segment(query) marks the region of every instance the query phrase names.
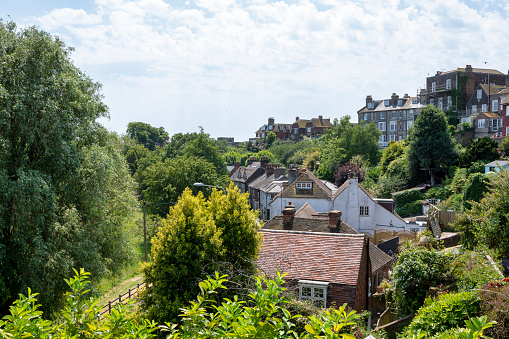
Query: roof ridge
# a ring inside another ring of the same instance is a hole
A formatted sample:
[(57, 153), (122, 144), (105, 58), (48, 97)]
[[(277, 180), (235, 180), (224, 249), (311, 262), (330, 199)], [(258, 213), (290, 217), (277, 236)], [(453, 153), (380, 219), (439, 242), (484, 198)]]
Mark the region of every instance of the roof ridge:
[(357, 234), (337, 233), (315, 232), (302, 231), (288, 230), (283, 230), (265, 229), (261, 229), (258, 231), (262, 232), (277, 233), (298, 234), (306, 234), (313, 235), (326, 236), (347, 237), (359, 238), (363, 238), (366, 236), (363, 234)]

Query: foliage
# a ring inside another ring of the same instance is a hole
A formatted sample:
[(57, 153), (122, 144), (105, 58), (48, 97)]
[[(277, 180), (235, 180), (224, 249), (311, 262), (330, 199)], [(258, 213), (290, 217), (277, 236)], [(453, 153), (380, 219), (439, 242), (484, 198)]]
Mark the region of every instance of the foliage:
[(287, 167), (291, 164), (300, 164), (297, 158), (302, 159), (303, 157), (297, 155), (297, 153), (311, 153), (317, 151), (316, 146), (316, 141), (312, 140), (303, 140), (299, 142), (276, 140), (271, 146), (269, 150), (275, 157), (275, 161)]
[(141, 122), (129, 122), (126, 133), (127, 135), (148, 149), (152, 151), (157, 147), (162, 147), (168, 139), (169, 137), (168, 133), (164, 130), (163, 126), (158, 128), (154, 127), (149, 124)]
[(274, 132), (270, 131), (267, 135), (265, 139), (265, 147), (268, 148), (273, 144), (276, 139), (276, 134)]
[(150, 152), (145, 146), (141, 145), (137, 145), (133, 147), (132, 147), (126, 152), (125, 157), (126, 160), (130, 170), (133, 175), (135, 174), (138, 168), (138, 164), (142, 159), (147, 157), (148, 156)]
[(463, 325), (465, 320), (478, 315), (480, 311), (480, 300), (476, 292), (470, 291), (457, 293), (447, 293), (439, 295), (437, 299), (430, 297), (426, 298), (423, 306), (418, 310), (416, 315), (410, 324), (407, 329), (407, 333), (412, 333), (420, 330), (425, 332), (429, 335), (433, 335), (440, 332)]
[(450, 189), (446, 187), (442, 186), (431, 187), (424, 195), (424, 199), (439, 199), (443, 201), (447, 200), (448, 197), (452, 195), (452, 193)]
[(382, 174), (385, 174), (390, 163), (398, 158), (402, 157), (405, 153), (405, 148), (403, 142), (404, 141), (391, 141), (386, 149), (384, 149), (380, 163), (380, 167)]
[(491, 284), (487, 284), (480, 290), (481, 306), (482, 313), (486, 315), (488, 318), (497, 322), (498, 323), (486, 331), (487, 334), (496, 338), (507, 338), (509, 335), (509, 284), (499, 281)]
[(461, 194), (452, 194), (445, 202), (448, 209), (451, 210), (458, 212), (462, 212), (464, 208), (463, 203), (463, 195)]
[(402, 217), (406, 217), (419, 214), (422, 214), (423, 210), (422, 203), (422, 201), (418, 200), (420, 201), (415, 201), (396, 208), (396, 212)]
[(335, 180), (335, 184), (340, 187), (343, 183), (347, 181), (350, 173), (355, 174), (358, 179), (359, 183), (363, 181), (365, 176), (364, 170), (362, 168), (355, 164), (351, 162), (347, 162), (345, 165), (339, 168), (337, 173), (334, 176)]
[(472, 173), (468, 178), (464, 188), (463, 197), (463, 204), (465, 209), (470, 209), (471, 205), (470, 201), (479, 202), (488, 191), (489, 179), (485, 174), (479, 173)]
[(378, 146), (378, 141), (380, 136), (380, 132), (373, 123), (369, 124), (362, 123), (357, 125), (350, 124), (350, 117), (346, 116), (341, 119), (339, 123), (335, 123), (334, 129), (327, 130), (323, 137), (324, 144), (320, 160), (320, 166), (317, 172), (318, 176), (323, 179), (332, 180), (333, 174), (337, 172), (338, 168), (344, 164), (355, 155), (363, 155), (373, 167), (380, 161), (380, 152)]
[(380, 177), (377, 184), (379, 193), (381, 198), (392, 198), (391, 193), (399, 191), (405, 188), (406, 187), (406, 183), (404, 179), (400, 177), (387, 177), (381, 176), (383, 177)]
[(215, 169), (218, 176), (227, 174), (227, 170), (222, 155), (218, 152), (218, 148), (215, 143), (215, 140), (211, 138), (209, 134), (204, 133), (203, 128), (200, 127), (200, 133), (194, 139), (187, 142), (185, 147), (183, 150), (183, 155), (188, 158), (191, 157), (202, 158), (213, 165)]
[(190, 189), (193, 193), (197, 194), (200, 189), (192, 184), (199, 182), (209, 185), (215, 185), (216, 174), (214, 165), (201, 158), (191, 157), (182, 157), (174, 159), (167, 159), (163, 162), (157, 162), (153, 165), (148, 167), (143, 173), (144, 179), (144, 190), (142, 191), (143, 199), (148, 202), (147, 207), (147, 211), (152, 214), (156, 214), (162, 217), (166, 216), (171, 205), (175, 203), (186, 188)]
[(485, 173), (485, 169), (484, 164), (486, 164), (482, 161), (478, 161), (471, 163), (470, 167), (468, 167), (467, 171), (468, 175), (475, 173)]
[(41, 305), (37, 303), (37, 293), (32, 293), (29, 287), (27, 296), (20, 294), (18, 298), (9, 309), (9, 314), (0, 319), (0, 334), (5, 338), (24, 338), (31, 337), (41, 339), (55, 338), (59, 339), (70, 338), (135, 338), (144, 339), (155, 338), (156, 324), (152, 322), (138, 320), (131, 316), (134, 312), (134, 305), (131, 301), (126, 305), (118, 302), (109, 314), (99, 318), (97, 302), (89, 297), (89, 290), (85, 289), (90, 285), (89, 273), (80, 268), (79, 272), (75, 270), (75, 277), (65, 281), (70, 291), (65, 294), (65, 308), (58, 314), (59, 318), (54, 322), (42, 319)]
[(481, 138), (475, 139), (469, 142), (465, 148), (459, 159), (461, 165), (465, 167), (469, 166), (474, 162), (481, 161), (487, 163), (500, 158), (500, 154), (498, 152), (499, 143), (491, 138), (486, 136)]
[(424, 196), (419, 189), (410, 189), (410, 190), (406, 190), (395, 195), (394, 198), (395, 202), (397, 206), (403, 206), (409, 203), (417, 201), (420, 201), (424, 199)]
[(498, 273), (488, 260), (482, 253), (474, 251), (464, 251), (455, 257), (451, 265), (452, 270), (455, 278), (455, 284), (458, 291), (468, 291), (476, 288), (480, 288), (498, 277)]
[(445, 285), (452, 281), (452, 276), (449, 270), (449, 265), (452, 260), (452, 255), (432, 249), (418, 248), (411, 248), (401, 253), (396, 264), (392, 275), (393, 295), (395, 301), (398, 309), (398, 314), (402, 316), (410, 314), (414, 312), (421, 307), (425, 299), (427, 290), (432, 286)]
[(118, 140), (97, 123), (96, 119), (107, 116), (107, 108), (101, 100), (100, 87), (73, 65), (70, 59), (71, 49), (65, 47), (61, 40), (33, 27), (18, 30), (15, 24), (0, 22), (0, 164), (0, 269), (0, 311), (6, 311), (6, 306), (30, 286), (38, 292), (45, 311), (57, 309), (63, 301), (64, 278), (70, 274), (74, 266), (86, 267), (97, 279), (116, 272), (128, 262), (131, 251), (129, 231), (123, 226), (135, 205), (132, 182), (125, 161), (117, 148)]
[(508, 157), (509, 155), (509, 137), (506, 136), (502, 141), (501, 145), (499, 147), (500, 154), (504, 157)]
[(408, 168), (408, 159), (404, 154), (391, 162), (388, 166), (383, 176), (389, 178), (393, 178), (397, 177), (403, 179), (405, 183), (405, 188), (410, 181), (411, 177)]
[(253, 263), (257, 256), (260, 246), (258, 230), (257, 214), (248, 207), (247, 194), (241, 194), (233, 184), (227, 190), (226, 195), (218, 191), (214, 191), (207, 202), (201, 192), (195, 197), (189, 188), (185, 189), (177, 204), (171, 208), (158, 233), (152, 240), (152, 262), (142, 266), (146, 283), (152, 284), (143, 295), (142, 306), (148, 318), (159, 321), (175, 321), (180, 309), (198, 293), (197, 282), (216, 270), (226, 269), (222, 263), (229, 263), (226, 267), (232, 270), (231, 265), (242, 274), (233, 281), (239, 284), (254, 273)]
[[(458, 155), (457, 144), (448, 132), (448, 127), (445, 115), (442, 111), (430, 105), (428, 105), (421, 110), (412, 129), (410, 130), (408, 139), (409, 147), (407, 154), (408, 158), (409, 166), (415, 177), (421, 167), (427, 169), (431, 168), (437, 171), (442, 171), (446, 169), (456, 161)], [(433, 173), (432, 175), (432, 185), (433, 183)]]
[(171, 137), (164, 147), (164, 158), (172, 159), (184, 155), (184, 150), (188, 143), (198, 138), (199, 134), (195, 132), (190, 133), (185, 134), (181, 133), (177, 133), (171, 136)]
[(465, 168), (459, 168), (455, 171), (451, 184), (449, 185), (449, 189), (454, 193), (459, 194), (457, 193), (462, 193), (468, 177), (467, 169)]

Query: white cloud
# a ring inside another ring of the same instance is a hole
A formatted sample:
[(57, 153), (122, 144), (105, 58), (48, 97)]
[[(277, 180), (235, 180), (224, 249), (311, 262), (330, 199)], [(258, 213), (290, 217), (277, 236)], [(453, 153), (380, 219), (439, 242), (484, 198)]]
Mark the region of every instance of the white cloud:
[[(361, 107), (367, 93), (379, 98), (388, 97), (392, 92), (413, 94), (424, 84), (426, 75), (440, 69), (452, 69), (469, 64), (479, 67), (487, 60), (491, 68), (508, 69), (502, 47), (508, 44), (509, 21), (505, 19), (509, 11), (494, 3), (477, 7), (459, 0), (441, 1), (437, 0), (345, 1), (322, 0), (280, 1), (248, 0), (195, 0), (178, 7), (162, 0), (96, 0), (97, 8), (95, 13), (77, 9), (56, 9), (38, 19), (44, 28), (68, 38), (76, 48), (73, 58), (84, 69), (111, 65), (115, 72), (106, 74), (103, 79), (106, 95), (119, 101), (122, 93), (128, 93), (130, 102), (139, 90), (145, 93), (135, 100), (159, 102), (161, 113), (167, 107), (188, 112), (202, 112), (212, 108), (218, 114), (226, 114), (221, 105), (251, 112), (244, 122), (253, 129), (265, 121), (267, 115), (275, 115), (277, 120), (291, 122), (295, 115), (312, 117), (321, 114), (336, 117), (345, 114), (355, 115), (356, 110)], [(118, 64), (138, 64), (143, 74), (131, 75), (129, 68), (119, 72)], [(112, 108), (112, 124), (116, 118), (114, 106), (128, 111), (129, 105), (109, 103)], [(172, 96), (171, 105), (153, 94)], [(323, 111), (328, 105), (333, 112)], [(107, 86), (124, 89), (120, 92)], [(188, 123), (197, 124), (195, 118)], [(271, 106), (278, 111), (269, 111)]]

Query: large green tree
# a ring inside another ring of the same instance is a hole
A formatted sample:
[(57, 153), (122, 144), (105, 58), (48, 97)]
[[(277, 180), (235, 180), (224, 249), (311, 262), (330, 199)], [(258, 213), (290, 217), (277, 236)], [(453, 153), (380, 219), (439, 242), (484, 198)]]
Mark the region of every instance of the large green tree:
[(488, 137), (482, 137), (469, 142), (460, 156), (460, 161), (461, 165), (465, 167), (469, 167), (473, 163), (479, 161), (486, 163), (499, 159), (500, 157), (498, 150), (499, 145), (498, 142)]
[(197, 282), (216, 271), (222, 271), (227, 268), (229, 274), (234, 266), (249, 275), (254, 273), (254, 263), (260, 247), (257, 216), (249, 207), (246, 194), (241, 194), (233, 184), (225, 192), (215, 191), (207, 201), (201, 192), (195, 196), (189, 188), (185, 189), (177, 204), (171, 208), (158, 233), (152, 240), (152, 261), (142, 268), (149, 287), (142, 298), (142, 308), (149, 318), (158, 321), (176, 321), (180, 308), (184, 307), (200, 290)]
[(138, 142), (144, 146), (148, 149), (153, 151), (157, 146), (162, 147), (168, 139), (168, 134), (162, 126), (158, 128), (154, 127), (149, 124), (141, 122), (129, 122), (127, 129), (127, 135)]
[(0, 21), (0, 294), (0, 310), (5, 311), (6, 304), (22, 292), (26, 292), (28, 286), (41, 293), (40, 298), (48, 308), (57, 308), (60, 304), (65, 286), (63, 279), (71, 274), (73, 267), (84, 267), (98, 279), (121, 268), (128, 260), (130, 245), (129, 238), (123, 224), (135, 203), (130, 176), (125, 161), (117, 149), (115, 138), (97, 123), (95, 119), (107, 116), (107, 108), (101, 100), (100, 87), (73, 65), (70, 59), (70, 50), (59, 39), (33, 27), (18, 30), (14, 23)]
[(431, 184), (434, 185), (436, 172), (444, 171), (457, 161), (458, 151), (457, 143), (450, 134), (448, 128), (447, 120), (444, 112), (433, 106), (429, 105), (421, 110), (412, 129), (410, 130), (408, 140), (409, 144), (409, 148), (407, 153), (408, 157), (409, 166), (416, 178), (422, 169), (430, 171), (431, 177)]

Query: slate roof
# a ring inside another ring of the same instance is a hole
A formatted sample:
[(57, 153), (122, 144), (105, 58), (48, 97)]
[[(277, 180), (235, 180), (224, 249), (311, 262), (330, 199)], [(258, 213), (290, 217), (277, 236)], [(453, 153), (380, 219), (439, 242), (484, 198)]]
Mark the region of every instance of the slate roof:
[(411, 97), (407, 98), (401, 97), (398, 99), (406, 101), (401, 105), (395, 105), (397, 106), (391, 105), (385, 106), (385, 100), (373, 100), (374, 105), (374, 109), (369, 109), (365, 106), (356, 112), (358, 113), (365, 113), (385, 111), (395, 111), (399, 110), (416, 109), (424, 107), (418, 100), (416, 104), (412, 104), (412, 99), (418, 99), (417, 97)]
[[(472, 68), (472, 72), (475, 73), (488, 73), (493, 74), (504, 75), (504, 74), (497, 70), (493, 69), (473, 68)], [(458, 68), (455, 70), (447, 71), (442, 74), (445, 74), (453, 72), (466, 72), (466, 68)]]
[(486, 95), (493, 95), (500, 94), (500, 91), (506, 88), (505, 87), (504, 85), (490, 85), (490, 86), (487, 84), (481, 84), (479, 85), (483, 91)]
[(263, 244), (257, 263), (261, 270), (269, 276), (275, 275), (277, 270), (287, 273), (286, 279), (302, 279), (320, 281), (345, 285), (356, 286), (359, 273), (364, 245), (364, 236), (359, 234), (350, 235), (335, 233), (321, 233), (271, 230), (261, 229)]

